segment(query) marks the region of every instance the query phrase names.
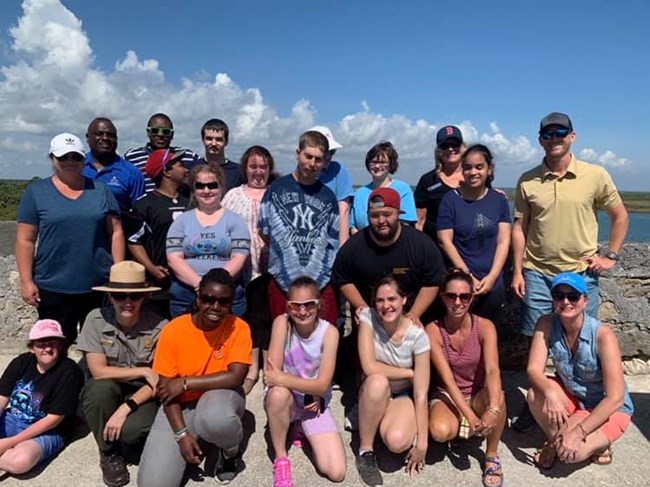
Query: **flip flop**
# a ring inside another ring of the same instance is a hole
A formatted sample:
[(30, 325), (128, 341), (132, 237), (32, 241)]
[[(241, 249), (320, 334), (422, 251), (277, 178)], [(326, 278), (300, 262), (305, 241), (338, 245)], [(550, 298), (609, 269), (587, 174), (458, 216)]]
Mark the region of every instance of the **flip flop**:
[(603, 452), (594, 453), (591, 458), (592, 463), (603, 466), (611, 464), (613, 459), (613, 453), (611, 447), (607, 447)]
[[(499, 456), (489, 457), (486, 456), (484, 460), (484, 471), (482, 475), (482, 482), (484, 487), (501, 487), (503, 484), (504, 477), (502, 469), (501, 461)], [(486, 481), (488, 477), (498, 477), (498, 483), (490, 483)], [(489, 467), (488, 464), (493, 464)]]
[(552, 468), (557, 455), (556, 450), (552, 443), (546, 441), (541, 447), (536, 450), (533, 457), (533, 461), (534, 465), (541, 469), (546, 470)]

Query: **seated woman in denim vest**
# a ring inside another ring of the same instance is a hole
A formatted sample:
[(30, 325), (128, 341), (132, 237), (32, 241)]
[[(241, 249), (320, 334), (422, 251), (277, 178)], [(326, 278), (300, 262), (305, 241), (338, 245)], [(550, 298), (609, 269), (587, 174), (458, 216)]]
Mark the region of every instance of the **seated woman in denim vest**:
[[(598, 464), (610, 464), (612, 459), (611, 444), (621, 436), (631, 421), (633, 406), (624, 378), (620, 353), (617, 339), (613, 331), (585, 313), (587, 302), (587, 286), (582, 276), (568, 272), (557, 275), (552, 283), (551, 293), (553, 301), (554, 313), (542, 317), (538, 320), (532, 340), (527, 371), (531, 385), (527, 399), (534, 417), (547, 436), (547, 441), (535, 452), (534, 461), (539, 468), (550, 469), (556, 457), (566, 463), (579, 463), (589, 459)], [(545, 368), (550, 353), (556, 372), (556, 376), (546, 376)]]

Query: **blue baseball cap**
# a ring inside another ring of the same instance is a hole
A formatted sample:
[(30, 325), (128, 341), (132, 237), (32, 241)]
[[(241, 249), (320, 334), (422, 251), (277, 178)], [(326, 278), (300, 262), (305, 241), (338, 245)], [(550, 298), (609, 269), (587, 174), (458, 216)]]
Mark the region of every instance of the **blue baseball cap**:
[(587, 285), (583, 277), (577, 273), (569, 272), (559, 273), (553, 280), (552, 283), (551, 290), (554, 290), (558, 286), (563, 284), (572, 287), (576, 291), (583, 294), (587, 294)]

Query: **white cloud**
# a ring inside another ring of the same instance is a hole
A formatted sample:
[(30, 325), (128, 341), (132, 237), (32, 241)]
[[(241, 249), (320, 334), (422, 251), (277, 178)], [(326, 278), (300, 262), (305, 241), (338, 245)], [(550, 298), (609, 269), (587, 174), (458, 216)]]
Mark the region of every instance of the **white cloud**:
[(600, 154), (595, 150), (591, 148), (584, 148), (579, 152), (578, 157), (583, 160), (601, 165), (607, 168), (629, 168), (631, 162), (626, 158), (617, 156), (613, 151), (607, 149), (604, 153)]
[[(205, 120), (217, 116), (227, 121), (231, 129), (229, 155), (235, 159), (250, 144), (264, 144), (272, 151), (282, 172), (290, 171), (294, 162), (293, 152), (300, 132), (318, 123), (317, 110), (306, 98), (297, 100), (287, 115), (281, 116), (256, 87), (243, 88), (226, 73), (211, 74), (203, 72), (191, 79), (184, 79), (179, 86), (168, 81), (156, 59), (139, 59), (135, 50), (128, 50), (122, 59), (115, 61), (113, 70), (106, 72), (95, 67), (91, 41), (83, 30), (82, 22), (58, 0), (24, 0), (23, 15), (9, 31), (12, 38), (12, 64), (0, 67), (0, 99), (4, 102), (0, 115), (0, 178), (44, 176), (50, 171), (45, 155), (51, 137), (62, 130), (84, 135), (89, 120), (97, 116), (106, 116), (113, 119), (119, 131), (121, 152), (145, 141), (145, 122), (154, 112), (166, 112), (172, 117), (176, 129), (175, 142), (200, 151), (200, 126)], [(399, 152), (401, 165), (397, 177), (415, 185), (420, 175), (432, 168), (434, 138), (438, 127), (423, 119), (415, 120), (399, 114), (386, 115), (374, 112), (366, 100), (361, 100), (359, 111), (329, 124), (335, 136), (344, 146), (338, 155), (348, 165), (356, 183), (365, 183), (368, 179), (363, 162), (368, 149), (380, 140), (391, 140)], [(504, 186), (513, 185), (519, 173), (541, 160), (541, 154), (535, 141), (519, 135), (505, 135), (494, 121), (487, 132), (482, 132), (469, 120), (459, 124), (467, 142), (484, 142), (494, 150), (497, 167), (497, 183)], [(624, 167), (630, 162), (608, 151), (598, 155), (593, 150), (593, 157), (586, 157), (609, 167)], [(499, 167), (512, 168), (512, 171), (499, 171)]]

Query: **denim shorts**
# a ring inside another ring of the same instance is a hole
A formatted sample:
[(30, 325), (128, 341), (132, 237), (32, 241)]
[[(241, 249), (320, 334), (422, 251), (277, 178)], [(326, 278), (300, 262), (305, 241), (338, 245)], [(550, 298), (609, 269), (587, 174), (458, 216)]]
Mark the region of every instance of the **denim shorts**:
[[(46, 461), (52, 458), (64, 448), (63, 436), (55, 431), (50, 430), (36, 437), (31, 439), (39, 445), (41, 452), (41, 457), (39, 463)], [(0, 417), (0, 438), (6, 438), (15, 436), (33, 424), (22, 421), (8, 411), (4, 411)]]
[[(525, 284), (525, 295), (522, 301), (520, 333), (526, 336), (532, 337), (538, 319), (542, 316), (553, 312), (552, 300), (550, 291), (552, 282), (555, 276), (542, 274), (533, 270), (528, 269), (524, 269), (523, 273)], [(594, 318), (598, 319), (599, 298), (599, 291), (598, 276), (592, 272), (586, 272), (579, 273), (584, 279), (588, 288), (588, 296), (589, 300), (587, 304), (586, 313)]]

